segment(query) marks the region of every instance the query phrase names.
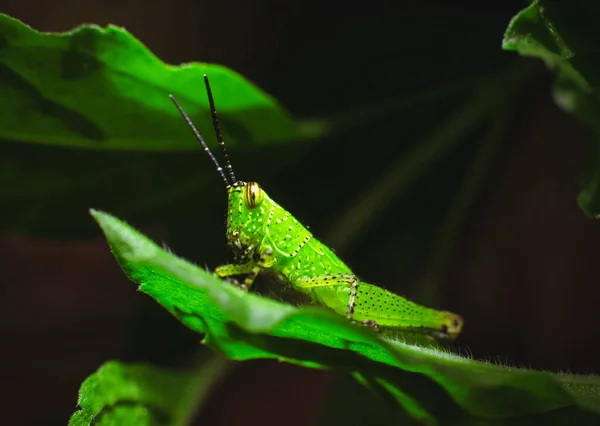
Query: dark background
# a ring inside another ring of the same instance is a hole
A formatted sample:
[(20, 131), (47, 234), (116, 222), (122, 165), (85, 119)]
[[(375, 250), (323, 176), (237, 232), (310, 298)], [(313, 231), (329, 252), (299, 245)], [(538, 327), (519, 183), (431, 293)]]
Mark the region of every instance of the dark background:
[[(600, 225), (584, 216), (576, 204), (580, 175), (586, 160), (586, 133), (578, 122), (555, 107), (550, 94), (552, 76), (540, 65), (513, 101), (503, 143), (482, 177), (482, 186), (465, 211), (450, 251), (432, 279), (430, 267), (438, 230), (450, 208), (485, 130), (476, 125), (465, 141), (386, 205), (368, 231), (356, 236), (351, 247), (338, 249), (360, 276), (424, 303), (461, 313), (467, 324), (456, 346), (461, 353), (505, 364), (557, 371), (598, 373), (596, 346), (600, 333), (596, 313), (600, 300), (596, 272)], [(236, 70), (274, 96), (298, 118), (324, 117), (353, 108), (495, 73), (520, 60), (516, 53), (501, 51), (502, 34), (512, 16), (527, 4), (521, 1), (496, 2), (496, 7), (472, 1), (430, 1), (414, 6), (375, 2), (209, 1), (176, 0), (167, 3), (126, 0), (104, 2), (5, 0), (0, 10), (42, 31), (64, 31), (84, 22), (122, 25), (168, 64), (196, 61), (219, 63)], [(199, 337), (185, 329), (125, 279), (91, 220), (88, 227), (64, 240), (6, 230), (0, 237), (2, 361), (6, 424), (64, 424), (75, 409), (78, 385), (105, 360), (147, 361), (166, 366), (186, 366), (198, 351)], [(463, 96), (446, 96), (389, 113), (306, 146), (231, 152), (240, 178), (260, 181), (270, 194), (324, 240), (333, 224), (411, 145), (462, 104)], [(332, 391), (342, 392), (337, 378), (327, 372), (302, 369), (268, 360), (240, 363), (215, 389), (201, 414), (202, 424), (315, 424)], [(212, 268), (228, 260), (222, 225), (226, 200), (215, 176), (214, 188), (161, 209), (159, 214), (124, 218), (186, 257)], [(199, 152), (197, 167), (211, 167)]]

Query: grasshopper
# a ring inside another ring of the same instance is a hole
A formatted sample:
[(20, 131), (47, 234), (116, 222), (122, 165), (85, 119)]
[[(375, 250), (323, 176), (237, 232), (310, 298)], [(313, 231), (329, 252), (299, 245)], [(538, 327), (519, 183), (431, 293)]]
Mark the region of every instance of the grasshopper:
[[(169, 96), (215, 166), (223, 181), (228, 195), (226, 230), (228, 246), (232, 249), (236, 263), (219, 266), (214, 270), (216, 274), (246, 290), (250, 289), (258, 274), (267, 274), (305, 296), (313, 303), (323, 306), (354, 321), (379, 329), (392, 329), (404, 331), (415, 331), (437, 337), (453, 339), (460, 333), (464, 322), (459, 315), (422, 306), (375, 285), (361, 281), (343, 261), (330, 249), (314, 237), (311, 232), (267, 194), (257, 182), (245, 182), (236, 178), (221, 132), (211, 89), (208, 78), (204, 74), (204, 78), (215, 134), (226, 164), (223, 169), (183, 108), (173, 96)], [(246, 275), (243, 283), (239, 284), (233, 277)]]

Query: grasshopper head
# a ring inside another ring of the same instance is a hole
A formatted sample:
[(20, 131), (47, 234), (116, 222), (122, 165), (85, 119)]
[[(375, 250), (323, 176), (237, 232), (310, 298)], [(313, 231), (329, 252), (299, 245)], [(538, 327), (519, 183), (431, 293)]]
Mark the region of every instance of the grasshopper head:
[(227, 238), (229, 244), (239, 257), (245, 258), (259, 245), (264, 235), (264, 226), (269, 219), (269, 215), (272, 201), (258, 183), (238, 181), (228, 188)]
[(464, 321), (461, 316), (450, 312), (444, 312), (444, 320), (440, 330), (439, 331), (439, 337), (448, 339), (453, 340), (459, 335), (464, 325)]

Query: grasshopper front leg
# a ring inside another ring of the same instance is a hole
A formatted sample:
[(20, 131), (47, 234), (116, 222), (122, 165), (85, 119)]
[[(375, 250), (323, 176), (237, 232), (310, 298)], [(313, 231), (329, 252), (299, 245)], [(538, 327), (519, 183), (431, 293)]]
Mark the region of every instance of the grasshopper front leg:
[(228, 264), (219, 266), (215, 269), (215, 273), (222, 278), (227, 278), (227, 281), (236, 286), (245, 290), (248, 288), (244, 284), (240, 284), (237, 280), (231, 277), (238, 275), (250, 274), (256, 265), (254, 261), (250, 261), (243, 264)]
[(239, 285), (240, 288), (247, 290), (251, 287), (254, 281), (261, 271), (272, 266), (275, 259), (273, 251), (270, 247), (267, 247), (258, 253), (258, 260), (253, 259), (243, 264), (229, 264), (220, 266), (215, 269), (215, 273), (221, 278), (230, 277), (236, 275), (242, 275), (247, 274), (244, 280), (243, 284)]

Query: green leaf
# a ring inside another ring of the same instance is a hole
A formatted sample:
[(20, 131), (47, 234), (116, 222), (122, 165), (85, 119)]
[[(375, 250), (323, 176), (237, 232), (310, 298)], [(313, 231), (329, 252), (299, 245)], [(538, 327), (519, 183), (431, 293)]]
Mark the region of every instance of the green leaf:
[(595, 143), (591, 149), (590, 163), (584, 177), (584, 183), (578, 199), (579, 204), (586, 214), (597, 217), (600, 213), (600, 40), (600, 34), (597, 30), (597, 17), (600, 13), (600, 2), (570, 2), (551, 0), (536, 0), (514, 17), (507, 28), (503, 42), (503, 49), (517, 51), (522, 55), (535, 57), (541, 59), (555, 72), (557, 77), (554, 89), (555, 102), (565, 110), (578, 117), (593, 131)]
[(581, 74), (573, 66), (570, 60), (574, 54), (555, 30), (553, 24), (546, 18), (538, 1), (534, 1), (530, 6), (519, 13), (510, 23), (504, 35), (503, 46), (504, 50), (515, 50), (525, 56), (532, 56), (542, 59), (551, 66), (568, 75), (570, 79), (576, 82), (581, 89), (589, 91), (589, 84)]
[[(212, 129), (203, 79), (205, 73), (209, 76), (222, 123), (224, 135), (230, 144), (267, 144), (306, 137), (290, 115), (272, 98), (235, 72), (219, 65), (200, 63), (192, 63), (175, 66), (165, 64), (138, 40), (124, 29), (111, 25), (105, 28), (94, 25), (83, 25), (65, 33), (42, 33), (11, 17), (0, 13), (0, 100), (0, 138), (65, 146), (102, 149), (165, 150), (198, 149), (197, 144), (167, 95), (171, 93), (179, 100), (200, 129)], [(205, 132), (208, 143), (215, 143), (211, 132)]]
[(227, 365), (223, 358), (216, 357), (206, 361), (196, 372), (177, 372), (142, 364), (126, 364), (116, 361), (108, 361), (82, 383), (79, 394), (78, 403), (80, 409), (75, 412), (69, 422), (69, 426), (90, 425), (170, 425), (175, 426), (187, 424), (210, 389)]
[(389, 401), (423, 422), (432, 425), (448, 419), (469, 424), (485, 418), (492, 424), (509, 419), (527, 420), (544, 418), (547, 424), (554, 424), (548, 412), (568, 414), (573, 419), (600, 419), (600, 378), (547, 373), (491, 364), (457, 356), (442, 350), (408, 344), (401, 341), (381, 338), (367, 328), (352, 324), (342, 317), (319, 307), (294, 307), (242, 291), (225, 283), (206, 271), (162, 249), (146, 237), (111, 215), (97, 211), (92, 212), (105, 234), (116, 258), (130, 279), (140, 284), (140, 290), (151, 296), (191, 329), (206, 335), (203, 343), (233, 359), (273, 358), (313, 368), (330, 368), (351, 373), (362, 383), (373, 391), (387, 395)]
[[(275, 100), (236, 73), (221, 66), (197, 63), (174, 66), (165, 64), (128, 32), (115, 26), (104, 28), (86, 24), (66, 33), (41, 33), (13, 18), (0, 14), (0, 100), (0, 189), (0, 204), (6, 206), (0, 215), (1, 229), (58, 238), (80, 237), (91, 234), (93, 229), (85, 212), (91, 204), (128, 216), (143, 215), (147, 219), (180, 224), (182, 218), (170, 219), (171, 212), (184, 210), (196, 218), (203, 217), (198, 211), (207, 205), (197, 194), (221, 190), (216, 172), (168, 96), (172, 92), (191, 116), (209, 144), (215, 144), (203, 79), (204, 72), (210, 76), (224, 135), (232, 151), (241, 146), (251, 153), (237, 157), (236, 168), (243, 170), (245, 160), (269, 165), (264, 170), (277, 170), (272, 162), (279, 159), (276, 152), (286, 150), (286, 159), (295, 148), (301, 149), (306, 144), (292, 144), (288, 142), (307, 137), (303, 130)], [(22, 141), (44, 143), (34, 148)], [(267, 147), (272, 148), (268, 157), (260, 152)], [(288, 161), (277, 163), (281, 167), (289, 165)], [(68, 149), (64, 147), (92, 148), (96, 149)]]

